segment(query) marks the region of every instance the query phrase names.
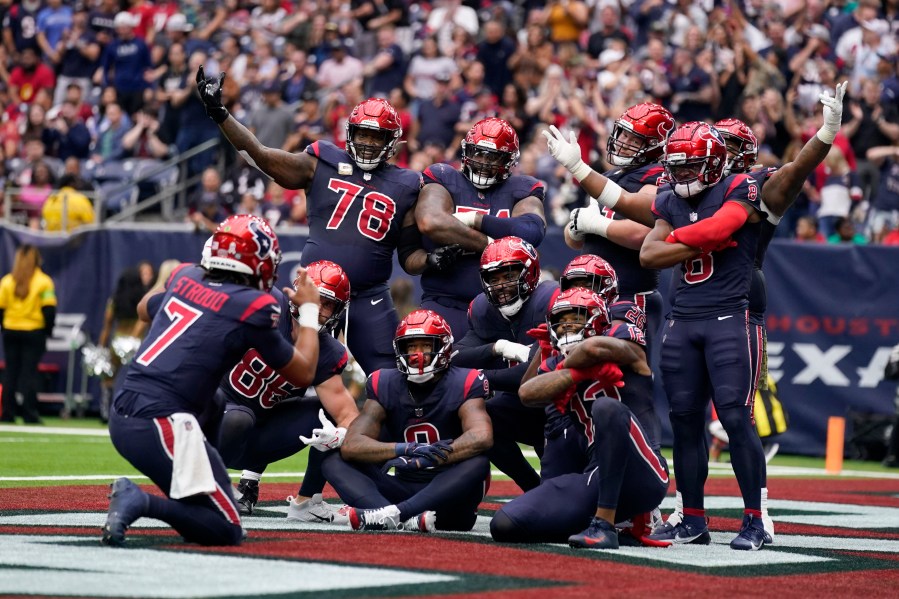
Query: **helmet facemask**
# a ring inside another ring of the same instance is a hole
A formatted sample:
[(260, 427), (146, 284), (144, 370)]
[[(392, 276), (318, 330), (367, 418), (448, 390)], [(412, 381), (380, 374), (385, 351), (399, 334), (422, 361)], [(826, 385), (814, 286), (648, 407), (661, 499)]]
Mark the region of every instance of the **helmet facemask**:
[(723, 178), (732, 174), (747, 173), (751, 170), (757, 159), (758, 154), (757, 150), (752, 143), (725, 131), (721, 131), (722, 137), (724, 138), (728, 154), (728, 158), (723, 173)]
[(582, 307), (570, 307), (562, 311), (549, 314), (548, 325), (552, 346), (564, 356), (568, 355), (577, 345), (585, 339), (585, 335), (588, 331), (587, 326), (587, 309)]
[(629, 122), (619, 119), (615, 124), (607, 143), (607, 154), (609, 162), (614, 166), (633, 166), (645, 164), (651, 160), (649, 153), (660, 148), (664, 141), (654, 142), (649, 138), (633, 131), (632, 126)]
[(420, 384), (432, 380), (436, 374), (448, 368), (449, 364), (446, 358), (442, 340), (438, 335), (411, 335), (394, 339), (394, 348), (397, 358), (397, 366), (400, 372), (404, 374), (409, 382)]
[[(372, 170), (382, 163), (388, 161), (396, 152), (396, 144), (398, 137), (395, 132), (382, 128), (347, 123), (347, 137), (346, 146), (347, 152), (360, 168), (367, 171)], [(362, 138), (357, 142), (357, 136)]]
[(687, 158), (683, 155), (672, 154), (662, 161), (666, 175), (671, 184), (675, 194), (682, 198), (689, 198), (694, 196), (720, 181), (723, 170), (719, 170), (717, 175), (710, 167), (709, 160), (714, 161), (714, 166), (718, 166), (718, 157), (705, 157)]
[(489, 302), (499, 310), (507, 319), (516, 315), (529, 297), (532, 291), (526, 283), (524, 275), (525, 270), (524, 266), (518, 263), (508, 263), (487, 269), (482, 269), (481, 274), (482, 285)]
[(481, 146), (477, 146), (463, 142), (462, 171), (477, 189), (487, 189), (495, 184), (508, 178), (510, 168), (514, 158), (510, 153)]

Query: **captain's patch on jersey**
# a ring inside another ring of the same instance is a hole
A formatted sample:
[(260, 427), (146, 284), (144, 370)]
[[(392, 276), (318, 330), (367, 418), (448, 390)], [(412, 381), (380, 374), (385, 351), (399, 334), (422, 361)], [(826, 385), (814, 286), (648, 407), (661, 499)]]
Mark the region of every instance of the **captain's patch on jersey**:
[(352, 165), (348, 163), (340, 162), (338, 165), (338, 174), (343, 175), (352, 175), (353, 171)]

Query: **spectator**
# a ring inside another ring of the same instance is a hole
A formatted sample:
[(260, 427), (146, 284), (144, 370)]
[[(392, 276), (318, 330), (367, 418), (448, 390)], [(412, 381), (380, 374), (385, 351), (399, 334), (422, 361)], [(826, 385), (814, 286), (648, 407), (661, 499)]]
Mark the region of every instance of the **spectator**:
[(852, 207), (852, 203), (861, 199), (861, 191), (859, 187), (857, 174), (851, 170), (842, 151), (836, 146), (832, 146), (824, 162), (826, 170), (826, 177), (820, 191), (820, 202), (817, 213), (821, 233), (828, 239), (837, 231), (837, 220), (849, 217)]
[(319, 85), (314, 78), (315, 70), (313, 66), (309, 65), (306, 52), (300, 49), (294, 49), (290, 54), (290, 59), (286, 66), (285, 78), (283, 76), (283, 86), (282, 97), (285, 102), (292, 104), (308, 97), (315, 96), (319, 89)]
[(345, 42), (339, 39), (330, 41), (331, 55), (321, 63), (318, 72), (317, 81), (323, 88), (338, 88), (355, 79), (362, 79), (364, 66), (360, 60), (348, 54)]
[(849, 139), (858, 161), (857, 171), (860, 178), (865, 199), (869, 200), (879, 185), (879, 167), (866, 157), (868, 150), (874, 147), (889, 145), (899, 140), (899, 107), (895, 102), (883, 106), (880, 102), (880, 84), (874, 80), (867, 80), (862, 83), (860, 99), (850, 100), (849, 107), (852, 118), (844, 124), (842, 131)]
[(899, 145), (874, 147), (869, 149), (866, 158), (874, 165), (879, 168), (879, 184), (873, 195), (866, 225), (866, 235), (873, 242), (881, 242), (889, 231), (895, 231), (899, 225)]
[(98, 43), (103, 47), (112, 41), (115, 34), (115, 26), (114, 21), (115, 17), (119, 11), (120, 4), (119, 0), (100, 0), (97, 7), (89, 12), (88, 20), (90, 29), (96, 34)]
[(537, 87), (542, 80), (545, 72), (554, 59), (554, 50), (552, 44), (547, 38), (545, 28), (538, 24), (530, 24), (526, 30), (526, 35), (523, 43), (519, 43), (516, 52), (509, 58), (508, 66), (513, 73), (513, 77), (518, 79), (518, 85), (527, 90)]
[(92, 159), (98, 164), (107, 161), (123, 160), (126, 152), (123, 142), (124, 137), (131, 128), (132, 124), (131, 120), (117, 103), (112, 103), (106, 107), (105, 115), (98, 128), (98, 135), (93, 150)]
[(599, 18), (599, 29), (590, 35), (587, 42), (586, 53), (592, 61), (587, 63), (596, 68), (598, 59), (603, 50), (611, 49), (611, 42), (616, 39), (626, 45), (630, 44), (630, 36), (625, 32), (618, 5), (606, 3), (598, 6)]
[(474, 38), (479, 32), (479, 21), (476, 11), (469, 6), (463, 4), (461, 0), (436, 0), (426, 22), (425, 31), (429, 34), (434, 36), (442, 54), (449, 56), (453, 54), (453, 34), (456, 28), (461, 28)]
[(33, 229), (40, 229), (40, 224), (43, 206), (54, 187), (54, 176), (45, 160), (35, 163), (31, 176), (31, 181), (22, 186), (19, 195), (19, 201), (23, 206), (29, 222), (29, 227)]
[(162, 141), (158, 136), (160, 125), (158, 118), (158, 113), (148, 104), (134, 115), (134, 125), (125, 135), (122, 139), (122, 145), (126, 156), (136, 158), (165, 159), (170, 153), (170, 146)]
[[(101, 61), (103, 79), (109, 84), (113, 85), (117, 91), (118, 103), (129, 116), (141, 108), (144, 102), (144, 93), (149, 87), (144, 75), (152, 66), (149, 49), (146, 42), (135, 32), (139, 22), (137, 17), (127, 12), (119, 12), (116, 16), (114, 22), (117, 38), (105, 47)], [(94, 83), (100, 83), (96, 78)]]
[[(189, 77), (186, 83), (187, 87), (184, 92), (186, 97), (181, 107), (180, 120), (175, 141), (175, 146), (180, 154), (219, 137), (218, 127), (209, 119), (205, 117), (205, 109), (192, 82)], [(214, 162), (216, 154), (215, 148), (210, 148), (190, 158), (187, 163), (188, 176), (192, 177), (200, 173)], [(200, 65), (205, 63), (207, 56), (201, 52), (196, 52), (190, 56), (188, 63), (188, 73), (196, 73)]]
[(9, 79), (10, 96), (15, 100), (26, 104), (30, 104), (35, 101), (37, 94), (40, 90), (52, 91), (55, 85), (55, 75), (49, 67), (39, 61), (38, 52), (35, 48), (30, 46), (21, 50), (19, 64), (12, 69)]
[(12, 4), (2, 21), (2, 27), (3, 43), (11, 57), (19, 56), (27, 47), (39, 52), (36, 36), (37, 32), (36, 23), (37, 17), (42, 4), (41, 0), (24, 0)]
[[(396, 42), (396, 33), (393, 27), (388, 24), (377, 31), (377, 52), (365, 66), (363, 71), (366, 78), (366, 96), (386, 98), (389, 94), (390, 90), (403, 84), (406, 70), (406, 59), (402, 49)], [(375, 4), (367, 1), (368, 5)]]
[(866, 238), (861, 234), (856, 232), (855, 223), (848, 217), (841, 217), (837, 219), (835, 226), (835, 232), (827, 238), (828, 243), (834, 244), (843, 243), (848, 243), (862, 245), (867, 243)]
[(205, 40), (193, 35), (194, 25), (188, 22), (187, 18), (183, 13), (177, 12), (167, 18), (165, 26), (166, 39), (164, 43), (169, 47), (173, 44), (177, 43), (182, 45), (186, 55), (190, 55), (197, 51), (208, 52), (211, 48), (210, 44)]
[(249, 193), (261, 199), (265, 192), (267, 179), (259, 170), (247, 163), (239, 153), (220, 187), (222, 202), (229, 210), (235, 210), (244, 195)]
[(433, 144), (452, 157), (458, 148), (450, 148), (454, 133), (454, 126), (459, 121), (461, 106), (451, 95), (449, 85), (452, 77), (448, 74), (440, 74), (435, 77), (437, 85), (433, 98), (423, 101), (420, 105), (419, 114), (427, 117), (420, 120), (420, 124), (418, 136), (418, 147), (423, 147), (429, 144)]
[(697, 64), (695, 55), (684, 49), (676, 49), (672, 62), (672, 71), (669, 78), (672, 93), (670, 101), (670, 109), (678, 122), (701, 121), (712, 113), (712, 102), (714, 95), (711, 76)]
[(271, 43), (275, 42), (281, 35), (281, 25), (285, 20), (288, 14), (284, 7), (281, 6), (279, 0), (261, 0), (255, 8), (251, 11), (249, 20), (250, 32), (254, 45), (264, 42)]
[(66, 33), (72, 28), (73, 12), (71, 7), (63, 4), (62, 0), (46, 0), (46, 6), (38, 12), (36, 24), (36, 41), (43, 54), (44, 58), (54, 63), (60, 63), (59, 43), (66, 37)]
[(437, 76), (447, 76), (451, 78), (457, 73), (458, 68), (453, 60), (440, 52), (436, 37), (428, 36), (423, 40), (418, 54), (414, 55), (409, 64), (404, 83), (404, 88), (411, 97), (418, 101), (429, 100), (433, 98), (438, 87)]
[(806, 215), (799, 218), (796, 225), (795, 237), (796, 241), (803, 242), (822, 243), (827, 240), (818, 230), (818, 225), (816, 219), (812, 216)]
[[(351, 8), (349, 14), (357, 23), (361, 33), (356, 36), (358, 56), (366, 60), (383, 51), (383, 46), (380, 39), (380, 31), (387, 26), (393, 33), (394, 28), (403, 24), (404, 19), (408, 25), (407, 4), (402, 0), (352, 0), (350, 4)], [(391, 90), (395, 85), (385, 88), (385, 92)], [(391, 33), (393, 39), (390, 43), (395, 43), (395, 34)]]
[(483, 64), (486, 82), (495, 96), (499, 97), (502, 93), (504, 86), (512, 81), (512, 77), (509, 62), (516, 49), (516, 45), (514, 41), (505, 35), (505, 28), (503, 23), (498, 20), (490, 20), (484, 26), (484, 39), (478, 45), (477, 61)]
[(579, 49), (578, 43), (581, 36), (586, 30), (589, 20), (589, 10), (585, 2), (578, 0), (549, 0), (544, 10), (544, 24), (549, 30), (549, 39), (555, 45), (557, 59), (562, 63), (566, 63), (570, 57), (578, 53)]
[(296, 190), (286, 190), (275, 182), (269, 181), (261, 208), (264, 218), (269, 222), (272, 227), (281, 227), (289, 225), (294, 216), (293, 211), (294, 204), (292, 199), (298, 196)]
[(168, 145), (175, 142), (181, 122), (181, 117), (184, 105), (193, 91), (194, 84), (190, 80), (187, 68), (187, 56), (181, 43), (174, 43), (168, 48), (167, 59), (168, 68), (160, 78), (155, 97), (161, 108), (160, 124), (158, 134), (160, 140)]
[(44, 230), (54, 232), (64, 231), (69, 232), (78, 227), (94, 223), (95, 215), (92, 203), (87, 197), (76, 189), (77, 179), (71, 175), (64, 175), (59, 181), (58, 185), (60, 189), (49, 196), (43, 206), (42, 213), (44, 224)]
[(214, 233), (220, 223), (226, 219), (228, 215), (222, 204), (220, 192), (221, 184), (221, 179), (216, 167), (207, 167), (202, 174), (200, 188), (195, 192), (189, 202), (189, 212), (187, 220), (193, 222), (198, 232)]
[(54, 104), (59, 105), (65, 98), (70, 84), (77, 84), (82, 92), (82, 96), (90, 97), (92, 89), (92, 78), (100, 64), (101, 47), (94, 32), (90, 29), (88, 21), (88, 14), (85, 8), (81, 7), (74, 12), (71, 27), (64, 32), (51, 57), (59, 73), (54, 100)]
[(56, 157), (64, 161), (71, 157), (86, 159), (90, 156), (91, 135), (86, 125), (78, 114), (78, 107), (72, 102), (64, 101), (59, 109), (53, 109), (49, 115), (49, 126), (44, 131), (42, 137), (48, 155)]
[(875, 19), (861, 23), (860, 27), (851, 30), (842, 36), (836, 48), (836, 56), (851, 68), (850, 79), (850, 89), (856, 92), (860, 89), (861, 83), (866, 80), (876, 78), (880, 54), (888, 56), (897, 54), (896, 41), (893, 36), (889, 35), (889, 26), (886, 21)]
[(240, 196), (240, 200), (235, 207), (234, 214), (247, 214), (256, 216), (262, 218), (264, 218), (260, 197), (253, 192), (246, 192)]
[(293, 125), (293, 115), (283, 104), (281, 97), (281, 85), (276, 81), (270, 81), (264, 84), (262, 102), (251, 114), (247, 125), (262, 145), (275, 148), (283, 148)]
[(42, 424), (38, 411), (37, 393), (40, 386), (38, 367), (41, 358), (46, 350), (46, 339), (52, 336), (56, 313), (56, 297), (54, 283), (41, 269), (41, 257), (37, 248), (27, 244), (19, 247), (16, 251), (12, 272), (0, 279), (0, 325), (2, 329), (4, 355), (6, 363), (3, 378), (1, 422), (14, 423), (17, 410), (16, 394), (21, 393), (23, 397), (22, 413), (25, 424)]

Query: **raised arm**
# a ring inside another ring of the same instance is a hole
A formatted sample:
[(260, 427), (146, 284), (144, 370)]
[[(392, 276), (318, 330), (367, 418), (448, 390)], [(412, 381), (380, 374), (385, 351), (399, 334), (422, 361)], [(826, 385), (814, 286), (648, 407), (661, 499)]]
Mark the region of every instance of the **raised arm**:
[(795, 200), (805, 182), (827, 155), (841, 126), (843, 100), (847, 82), (836, 85), (833, 96), (822, 92), (819, 98), (823, 106), (824, 121), (820, 130), (803, 147), (794, 161), (786, 164), (769, 177), (762, 189), (762, 201), (769, 212), (778, 218), (783, 216)]
[(467, 251), (482, 252), (488, 244), (488, 239), (486, 235), (465, 225), (459, 220), (453, 216), (455, 206), (449, 193), (443, 186), (435, 183), (428, 183), (421, 189), (415, 211), (415, 219), (419, 230), (436, 244), (441, 245), (457, 244)]
[(577, 143), (575, 132), (569, 132), (569, 139), (565, 140), (564, 135), (552, 124), (549, 131), (544, 130), (543, 134), (547, 139), (547, 145), (551, 155), (570, 172), (587, 194), (596, 199), (600, 205), (610, 208), (626, 217), (649, 227), (655, 226), (651, 208), (656, 195), (655, 186), (646, 186), (636, 193), (627, 192), (618, 185), (594, 170), (582, 160), (580, 148)]
[(359, 414), (355, 401), (344, 384), (340, 375), (335, 374), (314, 388), (324, 408), (335, 421), (338, 427), (349, 427)]
[(196, 78), (199, 94), (205, 106), (207, 114), (219, 127), (229, 141), (248, 162), (286, 189), (307, 189), (311, 182), (318, 160), (305, 152), (294, 154), (262, 145), (248, 129), (230, 115), (222, 103), (222, 85), (226, 73), (221, 73), (218, 79), (206, 78), (201, 65)]
[(300, 269), (295, 283), (296, 289), (286, 287), (282, 289), (289, 301), (299, 307), (299, 313), (298, 326), (294, 327), (295, 340), (293, 355), (288, 363), (278, 370), (292, 384), (298, 387), (307, 387), (313, 382), (319, 355), (319, 342), (318, 338), (320, 299), (318, 289), (304, 269)]

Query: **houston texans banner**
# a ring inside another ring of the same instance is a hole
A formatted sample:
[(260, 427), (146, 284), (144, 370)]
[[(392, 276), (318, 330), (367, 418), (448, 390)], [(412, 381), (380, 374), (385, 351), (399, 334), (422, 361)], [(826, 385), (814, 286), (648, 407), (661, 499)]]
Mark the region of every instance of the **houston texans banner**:
[[(827, 417), (835, 415), (845, 416), (850, 412), (893, 413), (896, 384), (882, 379), (890, 348), (899, 342), (899, 278), (895, 275), (899, 249), (873, 246), (802, 245), (790, 242), (774, 242), (764, 265), (768, 284), (768, 367), (778, 385), (778, 394), (790, 416), (790, 429), (778, 439), (784, 452), (817, 455), (824, 454)], [(166, 259), (198, 262), (207, 233), (199, 233), (184, 225), (158, 226), (134, 226), (89, 230), (71, 237), (34, 234), (22, 228), (0, 228), (0, 267), (5, 274), (10, 271), (15, 248), (23, 242), (40, 246), (45, 270), (56, 283), (60, 313), (85, 315), (84, 331), (95, 341), (102, 325), (104, 307), (121, 272), (145, 259), (157, 267)], [(283, 260), (276, 285), (289, 285), (297, 268), (306, 236), (304, 227), (278, 231)], [(575, 254), (564, 245), (559, 231), (551, 232), (539, 248), (541, 266), (560, 271)], [(657, 383), (657, 401), (667, 444), (671, 440), (664, 394)], [(48, 353), (45, 359), (65, 366), (65, 357)], [(660, 286), (664, 294), (670, 289), (667, 275)], [(393, 277), (406, 275), (395, 265)]]

